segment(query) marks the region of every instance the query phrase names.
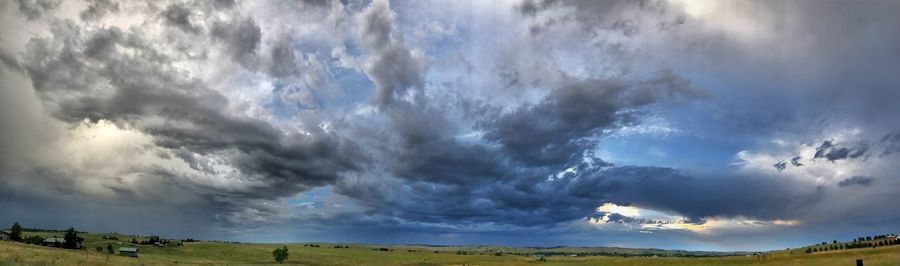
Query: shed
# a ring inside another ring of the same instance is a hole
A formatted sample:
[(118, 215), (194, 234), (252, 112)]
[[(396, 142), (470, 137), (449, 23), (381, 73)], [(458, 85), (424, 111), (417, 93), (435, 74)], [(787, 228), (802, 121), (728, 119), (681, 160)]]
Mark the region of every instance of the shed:
[(53, 237), (49, 237), (51, 238), (46, 238), (42, 241), (43, 245), (48, 246), (61, 246), (65, 244), (65, 240), (63, 238)]
[(11, 240), (11, 232), (4, 230), (0, 230), (0, 240), (2, 240), (6, 241)]
[(124, 256), (134, 257), (138, 257), (138, 249), (135, 247), (121, 247), (117, 250), (119, 250), (119, 255)]

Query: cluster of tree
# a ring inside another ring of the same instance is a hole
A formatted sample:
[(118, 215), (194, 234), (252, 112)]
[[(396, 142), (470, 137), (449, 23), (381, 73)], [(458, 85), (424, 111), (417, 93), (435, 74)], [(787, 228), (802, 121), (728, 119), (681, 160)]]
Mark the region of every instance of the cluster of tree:
[(17, 223), (19, 222), (16, 222), (11, 226), (10, 231), (10, 240), (14, 241), (19, 242), (23, 240), (22, 235), (22, 227)]
[(885, 235), (882, 235), (874, 237), (860, 237), (849, 243), (839, 243), (835, 240), (830, 245), (826, 242), (821, 242), (823, 244), (807, 248), (806, 253), (811, 253), (828, 251), (863, 248), (873, 248), (882, 246), (895, 245), (900, 244), (900, 239), (894, 238), (889, 238)]
[(273, 250), (272, 254), (276, 262), (281, 263), (288, 258), (288, 250), (286, 246), (281, 247), (283, 248), (277, 248)]
[(874, 236), (859, 237), (855, 240), (854, 241), (856, 242), (871, 241), (873, 240), (886, 239), (890, 237), (895, 238), (897, 237), (894, 235), (876, 235)]
[[(44, 238), (35, 235), (27, 237), (23, 237), (24, 228), (16, 221), (10, 228), (10, 240), (17, 242), (21, 242), (29, 244), (41, 245), (46, 244)], [(84, 239), (77, 236), (78, 232), (74, 228), (70, 228), (65, 231), (64, 242), (60, 243), (54, 242), (53, 245), (60, 247), (74, 249), (79, 249)], [(45, 231), (47, 230), (28, 230), (31, 231)]]
[(846, 245), (848, 249), (857, 248), (863, 248), (872, 247), (872, 248), (876, 247), (892, 245), (896, 245), (900, 244), (900, 239), (886, 239), (878, 241), (862, 242), (855, 241), (851, 243), (846, 244)]
[[(34, 228), (22, 227), (20, 226), (21, 231), (24, 232), (62, 232), (65, 230), (49, 229)], [(86, 233), (88, 232), (82, 231), (75, 231), (78, 233)]]
[(371, 250), (380, 251), (393, 251), (393, 249), (391, 249), (380, 247), (382, 248), (374, 248)]
[(848, 248), (846, 245), (840, 244), (842, 245), (833, 245), (818, 247), (812, 247), (807, 249), (805, 253), (810, 253), (826, 251), (841, 250)]
[(349, 248), (349, 246), (345, 245), (341, 246), (343, 245), (337, 245), (333, 247), (336, 248)]
[[(183, 242), (179, 241), (178, 242), (167, 239), (160, 238), (159, 236), (149, 236), (148, 239), (138, 241), (137, 239), (133, 238), (128, 242), (133, 244), (144, 245), (169, 246), (183, 246)], [(187, 242), (193, 242), (193, 238), (192, 241), (184, 241)]]
[(304, 244), (304, 247), (316, 247), (316, 248), (320, 247), (320, 245), (316, 244)]
[(81, 243), (82, 243), (84, 239), (80, 237), (77, 236), (77, 230), (76, 232), (74, 228), (70, 228), (65, 232), (64, 237), (64, 241), (63, 247), (71, 249), (76, 249), (81, 248)]

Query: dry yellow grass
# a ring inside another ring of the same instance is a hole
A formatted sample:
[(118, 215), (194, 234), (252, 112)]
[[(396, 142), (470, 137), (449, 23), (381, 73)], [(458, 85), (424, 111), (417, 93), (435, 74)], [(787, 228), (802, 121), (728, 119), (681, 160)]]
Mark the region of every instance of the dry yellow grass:
[[(404, 250), (397, 250), (390, 252), (372, 250), (368, 247), (356, 247), (347, 249), (321, 248), (310, 248), (299, 245), (288, 245), (291, 254), (285, 265), (491, 265), (826, 265), (855, 265), (855, 260), (859, 258), (864, 259), (866, 265), (900, 265), (900, 246), (896, 246), (793, 255), (783, 252), (771, 254), (766, 260), (755, 257), (677, 258), (630, 258), (597, 256), (589, 257), (548, 257), (546, 262), (540, 262), (534, 257), (520, 256), (458, 255), (447, 252), (436, 254), (421, 246), (421, 252), (408, 252)], [(204, 242), (187, 244), (183, 247), (173, 248), (161, 248), (149, 247), (143, 248), (139, 258), (130, 258), (113, 255), (108, 258), (105, 254), (91, 250), (69, 250), (16, 243), (0, 241), (0, 265), (172, 265), (179, 264), (202, 265), (247, 265), (276, 264), (271, 257), (271, 250), (280, 245), (270, 244), (233, 244)]]

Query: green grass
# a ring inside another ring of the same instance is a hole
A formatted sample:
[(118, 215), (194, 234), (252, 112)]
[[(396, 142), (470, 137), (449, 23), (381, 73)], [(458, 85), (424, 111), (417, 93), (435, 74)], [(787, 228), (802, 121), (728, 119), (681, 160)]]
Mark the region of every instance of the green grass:
[[(900, 265), (900, 245), (882, 247), (812, 253), (781, 251), (769, 254), (766, 259), (760, 259), (755, 256), (733, 256), (698, 258), (662, 257), (658, 258), (638, 257), (589, 256), (583, 257), (555, 256), (546, 257), (547, 262), (539, 262), (538, 257), (513, 255), (495, 256), (490, 251), (503, 250), (510, 252), (538, 252), (545, 249), (493, 247), (438, 247), (416, 246), (386, 246), (394, 251), (378, 251), (373, 249), (381, 246), (363, 245), (353, 245), (349, 248), (333, 249), (334, 244), (318, 243), (321, 247), (305, 247), (301, 244), (287, 244), (290, 256), (285, 264), (292, 265), (586, 265), (855, 265), (855, 259), (864, 259), (866, 265)], [(79, 234), (85, 238), (85, 250), (70, 250), (0, 241), (0, 265), (169, 265), (178, 264), (201, 265), (248, 265), (275, 264), (270, 252), (283, 244), (244, 244), (209, 242), (186, 243), (181, 247), (165, 247), (139, 246), (139, 259), (114, 255), (110, 256), (93, 249), (98, 246), (105, 248), (107, 244), (113, 244), (117, 250), (116, 240), (105, 240), (101, 238), (104, 234)], [(577, 251), (594, 251), (601, 248), (561, 248), (556, 250)], [(27, 233), (25, 235), (62, 236), (62, 233)], [(117, 235), (125, 246), (132, 236)], [(640, 253), (647, 250), (606, 249)], [(472, 255), (456, 255), (457, 250), (465, 250)]]

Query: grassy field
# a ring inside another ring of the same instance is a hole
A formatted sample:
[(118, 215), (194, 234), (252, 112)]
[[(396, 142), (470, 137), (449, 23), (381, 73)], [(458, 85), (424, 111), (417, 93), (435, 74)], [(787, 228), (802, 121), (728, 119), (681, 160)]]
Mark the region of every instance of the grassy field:
[[(496, 251), (501, 247), (438, 247), (416, 246), (385, 246), (393, 251), (372, 250), (381, 246), (353, 245), (348, 248), (333, 248), (334, 244), (319, 243), (320, 248), (306, 247), (301, 244), (288, 244), (290, 256), (284, 264), (291, 265), (855, 265), (855, 259), (864, 259), (865, 265), (900, 265), (900, 245), (814, 253), (783, 251), (771, 253), (764, 259), (753, 256), (732, 256), (696, 258), (662, 257), (658, 258), (642, 257), (586, 256), (582, 257), (550, 256), (542, 263), (537, 256), (508, 255), (496, 256), (489, 251)], [(270, 252), (282, 244), (247, 244), (208, 242), (185, 243), (180, 247), (165, 247), (139, 246), (140, 258), (132, 258), (106, 254), (93, 249), (98, 246), (104, 247), (108, 244), (118, 247), (116, 240), (105, 240), (98, 234), (81, 234), (85, 239), (85, 250), (70, 250), (0, 241), (0, 265), (172, 265), (177, 264), (200, 265), (246, 265), (275, 264)], [(47, 236), (62, 236), (62, 233), (26, 233)], [(120, 236), (120, 240), (124, 245), (132, 236)], [(460, 250), (466, 250), (469, 255), (455, 254)], [(536, 251), (533, 249), (520, 249), (519, 251)], [(517, 249), (505, 248), (511, 252)]]

